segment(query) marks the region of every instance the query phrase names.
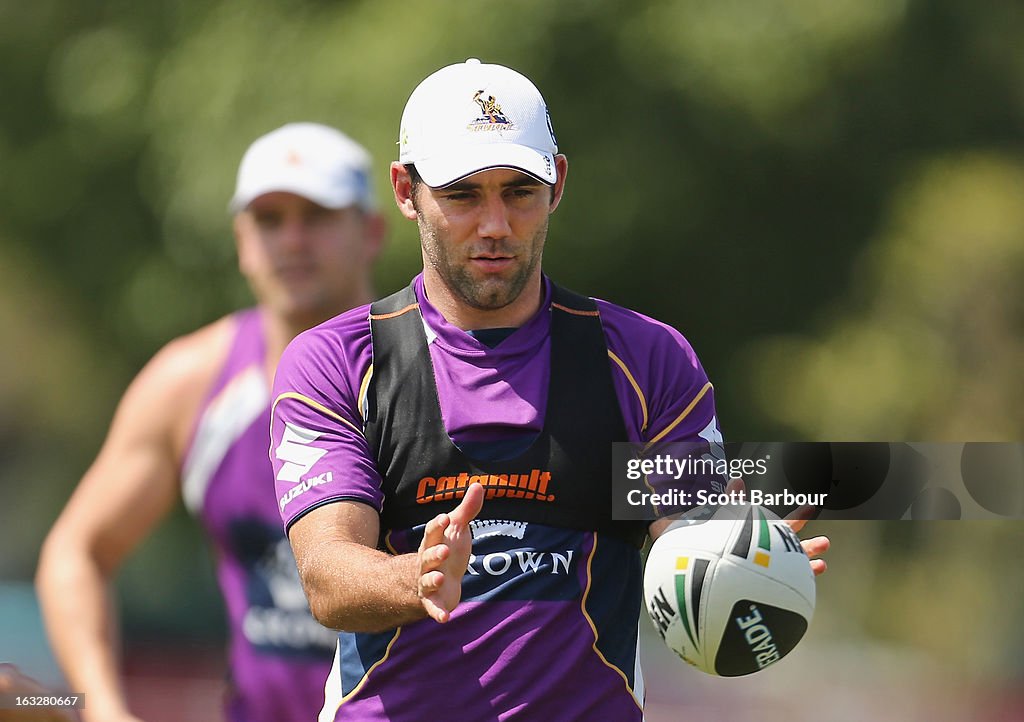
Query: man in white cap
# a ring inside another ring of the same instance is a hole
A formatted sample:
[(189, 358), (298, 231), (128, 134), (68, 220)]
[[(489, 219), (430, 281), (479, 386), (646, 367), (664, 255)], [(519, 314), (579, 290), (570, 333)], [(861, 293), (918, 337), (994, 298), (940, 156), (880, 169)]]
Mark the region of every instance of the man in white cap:
[[(560, 720), (641, 720), (643, 694), (636, 656), (641, 592), (640, 546), (664, 525), (612, 520), (611, 443), (687, 442), (708, 445), (719, 438), (711, 385), (687, 341), (675, 329), (613, 304), (576, 295), (551, 282), (540, 270), (549, 217), (562, 200), (568, 161), (558, 151), (545, 102), (534, 84), (512, 69), (471, 60), (443, 68), (425, 79), (409, 97), (399, 130), (400, 159), (390, 167), (394, 196), (401, 214), (418, 223), (424, 270), (407, 289), (371, 305), (360, 307), (299, 336), (283, 356), (275, 378), (271, 441), (280, 507), (312, 610), (321, 623), (342, 630), (320, 720)], [(811, 556), (825, 551), (827, 539), (805, 542)]]
[(374, 205), (369, 179), (370, 158), (363, 148), (332, 127), (294, 122), (257, 139), (243, 156), (231, 205), (240, 270), (250, 285), (258, 303), (167, 344), (144, 368), (123, 396), (104, 445), (44, 543), (37, 579), (47, 629), (71, 689), (87, 694), (84, 717), (88, 722), (132, 720), (119, 679), (112, 637), (110, 582), (119, 564), (170, 510), (179, 493), (204, 527), (213, 547), (229, 625), (229, 688), (225, 713), (232, 722), (285, 722), (311, 719), (322, 704), (324, 682), (331, 665), (337, 635), (317, 624), (310, 614), (281, 525), (267, 453), (271, 381), (275, 365), (288, 342), (301, 331), (372, 298), (371, 268), (382, 243), (384, 224)]

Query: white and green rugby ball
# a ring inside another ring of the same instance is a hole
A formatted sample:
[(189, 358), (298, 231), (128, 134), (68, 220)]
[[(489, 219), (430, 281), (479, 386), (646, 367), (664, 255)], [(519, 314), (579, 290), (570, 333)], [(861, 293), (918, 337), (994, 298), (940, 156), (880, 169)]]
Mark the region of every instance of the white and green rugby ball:
[(815, 579), (797, 535), (773, 513), (755, 504), (723, 507), (712, 517), (698, 513), (673, 524), (654, 542), (647, 560), (644, 577), (644, 600), (651, 619), (665, 643), (686, 662), (709, 674), (727, 677), (743, 676), (762, 670), (788, 654), (804, 636), (815, 609)]

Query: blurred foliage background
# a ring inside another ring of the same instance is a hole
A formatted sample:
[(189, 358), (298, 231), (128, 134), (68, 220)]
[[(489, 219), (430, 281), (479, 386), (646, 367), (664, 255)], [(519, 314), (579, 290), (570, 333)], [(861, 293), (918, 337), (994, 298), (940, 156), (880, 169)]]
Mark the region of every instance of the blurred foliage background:
[[(378, 161), (377, 188), (392, 225), (390, 244), (377, 272), (381, 294), (399, 288), (420, 266), (415, 229), (391, 208), (387, 180), (403, 103), (416, 83), (438, 67), (472, 56), (513, 66), (532, 78), (547, 97), (561, 149), (571, 160), (567, 195), (552, 223), (545, 268), (567, 286), (629, 306), (675, 325), (692, 341), (714, 383), (726, 439), (1014, 440), (1024, 437), (1024, 53), (1024, 17), (1018, 0), (562, 0), (524, 0), (511, 4), (218, 0), (139, 4), (118, 0), (0, 2), (0, 354), (0, 580), (30, 580), (42, 538), (99, 444), (119, 395), (133, 374), (166, 341), (250, 301), (236, 268), (227, 207), (238, 161), (253, 138), (290, 120), (314, 120), (338, 126), (366, 145)], [(1024, 540), (1019, 521), (959, 523), (843, 523), (824, 529), (833, 537), (832, 572), (822, 581), (812, 651), (789, 662), (805, 684), (833, 668), (937, 672), (929, 679), (1012, 686), (1024, 677), (1024, 627), (1019, 618), (1023, 570), (1011, 554)], [(120, 581), (127, 639), (220, 639), (219, 608), (197, 527), (180, 512), (126, 567)], [(871, 663), (871, 649), (904, 650), (892, 666)], [(817, 665), (825, 649), (846, 650)]]

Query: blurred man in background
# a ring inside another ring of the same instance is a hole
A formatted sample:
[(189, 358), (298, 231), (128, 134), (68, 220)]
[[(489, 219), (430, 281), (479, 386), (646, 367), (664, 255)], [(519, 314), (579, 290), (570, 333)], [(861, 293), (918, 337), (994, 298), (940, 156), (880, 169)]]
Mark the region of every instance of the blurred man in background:
[(382, 244), (385, 223), (375, 209), (368, 174), (370, 158), (364, 149), (336, 129), (307, 122), (286, 125), (256, 140), (243, 157), (231, 206), (240, 269), (252, 288), (258, 305), (232, 314), (166, 345), (143, 369), (122, 398), (102, 448), (48, 536), (41, 553), (37, 585), (49, 636), (71, 689), (87, 694), (87, 722), (133, 721), (119, 677), (110, 586), (118, 566), (170, 510), (179, 494), (207, 531), (215, 551), (218, 581), (226, 604), (230, 631), (230, 685), (225, 712), (231, 721), (276, 722), (313, 719), (322, 704), (324, 683), (332, 661), (336, 635), (317, 624), (310, 614), (280, 522), (271, 467), (267, 457), (271, 380), (280, 355), (295, 334), (372, 298), (371, 268)]

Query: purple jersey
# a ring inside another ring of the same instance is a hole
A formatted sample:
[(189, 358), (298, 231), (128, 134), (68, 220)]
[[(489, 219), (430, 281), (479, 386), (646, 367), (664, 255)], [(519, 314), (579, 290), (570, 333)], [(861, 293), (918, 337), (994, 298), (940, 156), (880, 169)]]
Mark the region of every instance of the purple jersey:
[(319, 625), (310, 614), (287, 539), (282, 532), (266, 451), (270, 409), (265, 370), (264, 338), (259, 311), (251, 309), (233, 315), (235, 333), (228, 356), (201, 409), (182, 471), (185, 504), (200, 520), (214, 547), (218, 581), (226, 606), (229, 629), (230, 692), (226, 704), (228, 718), (234, 722), (279, 722), (312, 720), (322, 704), (324, 681), (330, 669), (337, 635)]
[[(427, 619), (377, 635), (342, 633), (321, 720), (422, 720), (423, 710), (467, 720), (535, 720), (542, 714), (558, 720), (641, 719), (642, 682), (636, 666), (636, 624), (641, 572), (636, 548), (609, 535), (487, 516), (487, 501), (474, 527), (473, 553), (463, 584), (463, 601), (445, 626)], [(369, 309), (365, 305), (301, 335), (286, 350), (275, 380), (272, 445), (280, 512), (286, 525), (321, 504), (348, 499), (382, 509), (383, 493), (376, 461), (362, 432), (366, 391), (372, 371)], [(546, 297), (538, 314), (492, 349), (450, 324), (428, 303), (420, 277), (414, 282), (446, 431), (459, 447), (476, 449), (539, 433), (544, 425), (549, 374), (551, 285), (545, 279)], [(718, 438), (711, 386), (687, 341), (673, 328), (612, 304), (598, 300), (613, 381), (629, 442), (698, 441)], [(395, 553), (415, 551), (423, 529), (385, 529), (387, 546)], [(544, 496), (557, 498), (553, 485)]]

